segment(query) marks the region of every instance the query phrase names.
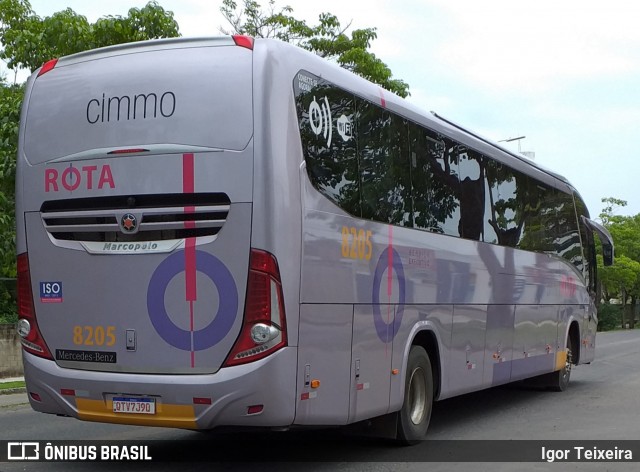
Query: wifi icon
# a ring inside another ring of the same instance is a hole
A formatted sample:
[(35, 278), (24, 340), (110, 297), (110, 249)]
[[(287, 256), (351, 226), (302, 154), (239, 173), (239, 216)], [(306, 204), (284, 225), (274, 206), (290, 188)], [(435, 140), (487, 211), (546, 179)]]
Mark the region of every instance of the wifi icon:
[(315, 96), (309, 108), (309, 115), (310, 125), (312, 130), (316, 136), (322, 135), (327, 142), (327, 147), (331, 147), (332, 135), (332, 117), (329, 102), (326, 96), (318, 103)]

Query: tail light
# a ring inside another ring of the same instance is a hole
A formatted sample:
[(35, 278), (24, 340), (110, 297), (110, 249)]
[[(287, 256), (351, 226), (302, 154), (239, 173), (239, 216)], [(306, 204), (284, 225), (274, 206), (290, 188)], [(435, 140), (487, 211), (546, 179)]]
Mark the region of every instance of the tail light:
[(287, 345), (286, 324), (281, 281), (277, 262), (274, 256), (264, 251), (252, 249), (250, 259), (250, 267), (243, 324), (240, 334), (223, 366), (230, 366), (248, 363), (265, 357)]
[(252, 50), (253, 50), (254, 42), (254, 38), (246, 35), (233, 35), (232, 37), (236, 45), (242, 47)]
[(20, 335), (23, 348), (30, 353), (48, 359), (53, 359), (53, 358), (39, 330), (36, 319), (31, 286), (31, 282), (28, 257), (28, 253), (23, 253), (17, 256), (18, 317), (19, 315), (18, 328), (18, 332)]
[(55, 58), (48, 61), (44, 63), (42, 67), (38, 73), (37, 77), (41, 76), (54, 69), (59, 59)]

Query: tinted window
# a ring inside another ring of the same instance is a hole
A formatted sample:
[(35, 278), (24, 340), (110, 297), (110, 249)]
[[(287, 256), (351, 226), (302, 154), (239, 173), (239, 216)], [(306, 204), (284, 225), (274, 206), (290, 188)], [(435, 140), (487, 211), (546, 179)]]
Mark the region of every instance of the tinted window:
[[(300, 72), (293, 82), (307, 172), (314, 187), (351, 215), (391, 224), (418, 228), (438, 233), (533, 251), (554, 253), (568, 260), (585, 273), (585, 277), (594, 283), (593, 240), (582, 224), (578, 224), (576, 213), (588, 215), (586, 208), (578, 197), (563, 193), (448, 138), (404, 119), (372, 103), (356, 97), (307, 72)], [(582, 247), (585, 243), (589, 245), (584, 255)]]
[(358, 147), (360, 158), (362, 204), (362, 217), (378, 221), (403, 226), (412, 226), (412, 212), (410, 188), (410, 169), (408, 151), (407, 125), (404, 120), (375, 105), (358, 99)]
[(518, 244), (519, 248), (532, 251), (545, 252), (555, 252), (553, 242), (555, 238), (555, 215), (556, 211), (555, 204), (555, 190), (531, 178), (527, 177), (521, 179), (521, 183), (519, 191), (523, 218), (523, 227), (521, 237)]
[[(585, 224), (580, 219), (579, 230), (583, 249), (582, 270), (586, 284), (593, 292), (598, 285), (596, 278), (596, 256), (594, 239), (591, 230), (587, 229)], [(578, 194), (574, 194), (576, 210), (579, 219), (582, 216), (589, 217), (589, 213), (585, 204)], [(600, 297), (596, 295), (596, 301), (599, 301)]]
[(556, 253), (569, 261), (582, 271), (582, 250), (574, 203), (572, 195), (560, 191), (556, 191), (556, 207), (557, 229), (554, 242)]
[[(526, 178), (508, 167), (498, 162), (486, 160), (485, 167), (489, 192), (490, 211), (488, 223), (493, 229), (499, 244), (505, 246), (516, 247), (521, 237), (524, 222), (523, 218), (526, 202), (522, 197), (522, 192), (525, 188)], [(522, 188), (519, 188), (518, 183), (520, 183)]]
[(411, 177), (415, 227), (421, 228), (439, 233), (460, 236), (460, 184), (458, 176), (457, 149), (453, 142), (435, 133), (411, 123), (409, 127), (411, 164)]
[(351, 215), (360, 216), (360, 194), (358, 165), (354, 125), (355, 109), (355, 99), (352, 95), (309, 74), (300, 72), (296, 78), (294, 85), (302, 144), (308, 174), (314, 187)]
[[(460, 210), (461, 222), (460, 220), (461, 234), (463, 237), (480, 241), (483, 240), (484, 225), (486, 206), (486, 183), (484, 165), (484, 157), (479, 153), (460, 145), (459, 150), (460, 194)], [(495, 236), (495, 230), (490, 233)], [(491, 216), (487, 213), (487, 219)]]

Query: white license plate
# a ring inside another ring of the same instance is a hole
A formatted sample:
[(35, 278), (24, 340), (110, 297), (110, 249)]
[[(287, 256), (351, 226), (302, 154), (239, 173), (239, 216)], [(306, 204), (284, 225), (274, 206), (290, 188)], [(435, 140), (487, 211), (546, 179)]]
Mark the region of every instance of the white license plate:
[(155, 404), (155, 400), (151, 398), (121, 397), (113, 397), (113, 413), (136, 414), (148, 414), (152, 415), (156, 413)]

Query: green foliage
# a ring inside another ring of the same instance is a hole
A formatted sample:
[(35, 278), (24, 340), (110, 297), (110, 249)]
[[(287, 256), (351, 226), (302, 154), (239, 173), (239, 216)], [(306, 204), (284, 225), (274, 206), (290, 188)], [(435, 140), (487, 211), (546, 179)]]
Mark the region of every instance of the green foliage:
[[(16, 158), (20, 109), (24, 90), (23, 86), (10, 86), (0, 80), (0, 279), (16, 277), (15, 246), (15, 186)], [(14, 290), (11, 280), (0, 284), (0, 323), (4, 322), (11, 323), (17, 321)]]
[[(621, 300), (621, 309), (625, 314), (625, 322), (634, 328), (635, 322), (635, 315), (634, 311), (636, 302), (640, 296), (640, 214), (633, 216), (623, 216), (616, 214), (618, 209), (626, 206), (626, 201), (610, 197), (601, 199), (605, 206), (600, 216), (600, 218), (613, 237), (615, 248), (615, 262), (613, 266), (604, 267), (602, 263), (602, 257), (598, 255), (598, 271), (605, 299), (617, 298)], [(619, 319), (619, 324), (623, 322)]]
[(607, 303), (602, 303), (598, 309), (598, 331), (609, 331), (620, 327), (621, 323), (622, 309), (622, 305), (615, 305)]
[(15, 279), (5, 279), (0, 282), (0, 324), (9, 323), (16, 323), (18, 320), (16, 305)]
[(640, 295), (638, 292), (640, 288), (640, 263), (622, 254), (616, 256), (615, 264), (607, 267), (602, 266), (602, 256), (598, 256), (599, 272), (599, 276), (602, 283), (607, 289), (609, 293), (625, 294), (629, 296), (633, 294)]
[(23, 381), (14, 381), (12, 382), (0, 382), (0, 390), (5, 390), (10, 389), (21, 388), (25, 387), (26, 383)]
[(224, 0), (220, 11), (232, 27), (230, 31), (222, 31), (226, 34), (244, 34), (260, 38), (271, 37), (295, 44), (320, 56), (334, 61), (343, 67), (403, 97), (409, 96), (409, 85), (402, 80), (393, 78), (391, 71), (386, 64), (369, 51), (372, 42), (377, 36), (375, 27), (355, 30), (349, 35), (345, 34), (350, 24), (343, 27), (337, 17), (329, 13), (320, 13), (317, 26), (310, 26), (304, 21), (292, 17), (293, 9), (287, 5), (276, 11), (275, 0), (269, 0), (267, 9), (263, 11), (260, 4), (253, 0), (243, 0), (241, 7), (235, 0)]
[(605, 206), (599, 216), (603, 224), (606, 226), (608, 225), (610, 220), (616, 214), (614, 213), (619, 207), (623, 207), (627, 205), (626, 201), (612, 197), (608, 197), (600, 199)]
[[(0, 81), (0, 277), (15, 277), (16, 273), (15, 260), (15, 190), (16, 154), (17, 150), (19, 117), (23, 93), (23, 86), (10, 86)], [(3, 290), (0, 286), (0, 300), (2, 297)]]
[(36, 69), (49, 59), (67, 55), (98, 47), (156, 38), (174, 37), (179, 36), (178, 26), (172, 12), (164, 10), (157, 2), (151, 1), (142, 9), (134, 8), (130, 9), (127, 17), (109, 16), (98, 19), (93, 25), (85, 17), (68, 8), (43, 19), (34, 13), (28, 0), (0, 0), (0, 42), (4, 47), (0, 52), (0, 58), (6, 60), (9, 69), (26, 68), (32, 71)]

